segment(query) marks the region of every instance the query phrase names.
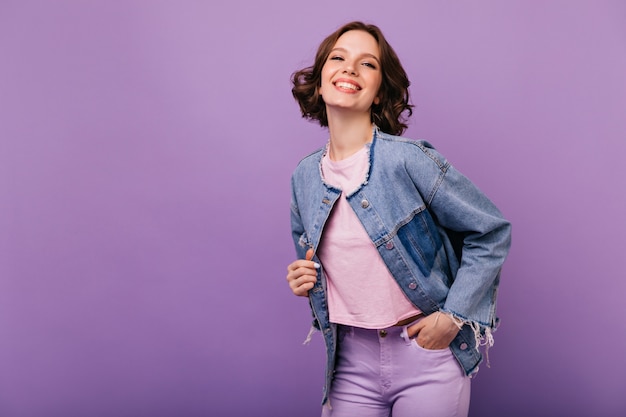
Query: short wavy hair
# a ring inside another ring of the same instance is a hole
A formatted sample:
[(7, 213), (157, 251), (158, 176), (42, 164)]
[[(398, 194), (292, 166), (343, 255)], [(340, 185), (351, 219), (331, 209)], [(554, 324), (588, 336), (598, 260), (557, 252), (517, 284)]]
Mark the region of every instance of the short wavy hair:
[(407, 127), (406, 121), (412, 114), (413, 105), (409, 104), (409, 90), (410, 82), (404, 70), (396, 53), (386, 40), (380, 29), (376, 26), (358, 21), (354, 21), (344, 25), (324, 39), (318, 49), (313, 65), (292, 73), (291, 80), (293, 85), (292, 93), (299, 105), (303, 118), (318, 121), (322, 127), (328, 127), (328, 122), (325, 104), (317, 88), (321, 86), (321, 73), (330, 53), (340, 36), (349, 31), (356, 30), (365, 31), (374, 37), (379, 46), (382, 77), (382, 81), (378, 96), (380, 100), (379, 104), (373, 104), (371, 110), (371, 121), (377, 125), (384, 132), (395, 135), (401, 135)]

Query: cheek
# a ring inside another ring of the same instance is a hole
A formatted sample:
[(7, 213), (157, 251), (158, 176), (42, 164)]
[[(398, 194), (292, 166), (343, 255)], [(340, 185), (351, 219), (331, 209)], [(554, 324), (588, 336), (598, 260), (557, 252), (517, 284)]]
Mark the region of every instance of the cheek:
[(376, 91), (375, 96), (375, 104), (378, 104), (380, 93), (382, 85), (382, 83), (381, 79), (378, 79), (375, 83), (376, 86), (375, 91)]
[(378, 77), (377, 75), (373, 81), (374, 85), (376, 85), (376, 90), (379, 91), (382, 85), (382, 78), (379, 74)]
[(326, 63), (322, 68), (320, 73), (321, 83), (322, 86), (326, 85), (326, 86), (330, 84), (331, 79), (335, 76), (340, 69), (335, 63), (331, 61)]
[(320, 96), (323, 95), (324, 90), (329, 88), (331, 86), (330, 79), (330, 75), (322, 69), (320, 84), (317, 91)]

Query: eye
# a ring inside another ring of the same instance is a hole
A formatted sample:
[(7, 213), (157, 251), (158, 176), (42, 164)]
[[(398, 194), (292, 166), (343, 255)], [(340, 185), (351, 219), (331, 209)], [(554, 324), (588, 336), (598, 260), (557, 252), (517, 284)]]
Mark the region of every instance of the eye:
[(332, 56), (328, 59), (330, 60), (344, 61), (342, 60), (344, 60), (342, 56), (334, 55), (336, 56)]
[(376, 69), (377, 68), (376, 65), (373, 64), (369, 62), (365, 62), (361, 65), (363, 65), (372, 69)]

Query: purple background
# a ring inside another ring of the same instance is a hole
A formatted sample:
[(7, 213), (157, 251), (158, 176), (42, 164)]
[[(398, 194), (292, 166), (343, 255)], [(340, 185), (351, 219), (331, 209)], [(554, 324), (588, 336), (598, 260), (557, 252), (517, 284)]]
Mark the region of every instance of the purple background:
[(289, 177), (299, 158), (326, 142), (327, 132), (302, 120), (290, 94), (290, 72), (310, 64), (318, 43), (341, 24), (356, 18), (379, 24), (398, 53), (410, 77), (416, 111), (406, 136), (428, 139), (495, 201), (514, 225), (513, 247), (504, 271), (498, 310), (503, 322), (490, 355), (492, 368), (483, 367), (474, 381), (471, 416), (626, 416), (626, 343), (624, 249), (626, 201), (626, 4), (622, 1), (351, 1), (347, 2), (239, 1), (5, 1), (0, 2), (0, 417), (143, 416), (318, 416), (324, 357), (320, 335), (308, 346), (301, 346), (311, 323), (306, 300), (292, 296), (285, 282), (286, 266), (294, 256), (289, 230)]

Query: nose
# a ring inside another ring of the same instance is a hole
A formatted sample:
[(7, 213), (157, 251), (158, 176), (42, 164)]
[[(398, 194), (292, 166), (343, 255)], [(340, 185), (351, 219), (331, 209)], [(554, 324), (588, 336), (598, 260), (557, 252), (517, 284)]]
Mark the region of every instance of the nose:
[(357, 75), (356, 68), (356, 67), (353, 63), (349, 61), (345, 61), (345, 64), (343, 72), (346, 73), (353, 75)]

